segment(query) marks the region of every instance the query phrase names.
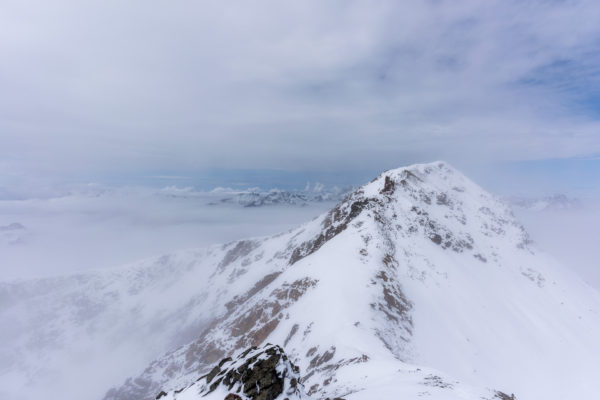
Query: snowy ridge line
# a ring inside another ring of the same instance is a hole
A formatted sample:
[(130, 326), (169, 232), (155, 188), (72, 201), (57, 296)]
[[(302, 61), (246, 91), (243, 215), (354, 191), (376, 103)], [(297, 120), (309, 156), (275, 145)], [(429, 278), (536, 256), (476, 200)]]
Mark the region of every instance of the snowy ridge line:
[[(411, 399), (510, 399), (513, 392), (521, 400), (540, 398), (555, 400), (589, 398), (600, 389), (595, 377), (600, 351), (595, 342), (600, 333), (600, 295), (536, 248), (507, 205), (479, 187), (446, 163), (438, 162), (390, 170), (350, 194), (329, 212), (290, 231), (152, 259), (122, 275), (99, 275), (81, 285), (71, 281), (58, 292), (39, 285), (45, 296), (28, 297), (12, 286), (8, 295), (17, 305), (0, 312), (2, 327), (21, 322), (24, 309), (40, 310), (39, 318), (47, 318), (44, 335), (57, 333), (65, 347), (79, 335), (97, 333), (93, 340), (121, 344), (114, 353), (131, 354), (131, 347), (148, 356), (143, 371), (116, 371), (111, 382), (126, 381), (106, 392), (105, 400), (152, 400), (162, 391), (169, 393), (191, 385), (222, 360), (268, 342), (285, 349), (288, 360), (300, 369), (300, 380), (308, 397), (318, 399), (341, 397), (347, 400), (397, 397)], [(17, 353), (9, 353), (8, 362), (28, 362)], [(25, 349), (34, 336), (19, 338), (19, 349)], [(197, 400), (194, 390), (188, 391), (185, 400)], [(69, 335), (63, 325), (75, 329)], [(112, 327), (100, 334), (100, 327)]]
[[(159, 390), (176, 390), (210, 370), (212, 364), (245, 348), (268, 342), (282, 346), (301, 371), (307, 395), (315, 398), (338, 397), (343, 394), (352, 399), (377, 397), (383, 387), (411, 398), (425, 396), (447, 399), (498, 398), (500, 392), (476, 387), (496, 387), (507, 393), (544, 395), (550, 398), (568, 398), (573, 392), (588, 390), (573, 383), (581, 378), (562, 368), (564, 333), (551, 327), (563, 326), (576, 339), (573, 347), (594, 341), (590, 332), (598, 331), (598, 295), (534, 248), (527, 234), (506, 205), (443, 162), (435, 162), (388, 171), (351, 194), (329, 212), (289, 232), (269, 238), (241, 241), (225, 245), (212, 266), (211, 287), (221, 291), (222, 311), (195, 340), (152, 362), (139, 377), (109, 391), (106, 400), (148, 399)], [(569, 354), (585, 365), (578, 373), (592, 372), (593, 361), (585, 351)], [(515, 328), (513, 336), (506, 336), (506, 326)], [(548, 375), (556, 378), (554, 386), (546, 381)]]

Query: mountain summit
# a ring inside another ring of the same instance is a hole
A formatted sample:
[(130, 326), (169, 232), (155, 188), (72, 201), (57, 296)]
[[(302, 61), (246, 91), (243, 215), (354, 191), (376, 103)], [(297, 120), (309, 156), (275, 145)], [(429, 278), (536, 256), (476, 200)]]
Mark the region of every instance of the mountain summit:
[(152, 362), (140, 376), (107, 393), (106, 400), (151, 400), (162, 390), (175, 390), (194, 382), (222, 358), (270, 341), (283, 347), (294, 364), (300, 366), (302, 384), (312, 398), (341, 397), (353, 399), (385, 397), (463, 399), (500, 398), (514, 392), (520, 398), (571, 399), (597, 389), (594, 377), (600, 353), (596, 342), (600, 329), (598, 293), (536, 251), (524, 230), (506, 206), (444, 162), (436, 162), (387, 171), (352, 194), (326, 214), (294, 230), (272, 237), (234, 242), (209, 251), (204, 262), (211, 267), (204, 295), (219, 311), (196, 339)]
[[(170, 347), (174, 349), (153, 361), (141, 373), (107, 392), (104, 400), (154, 400), (160, 393), (164, 399), (190, 400), (225, 395), (232, 387), (231, 400), (244, 393), (255, 393), (242, 377), (240, 383), (210, 388), (214, 382), (225, 382), (225, 376), (245, 376), (237, 366), (253, 371), (259, 352), (269, 343), (275, 354), (285, 354), (286, 363), (266, 375), (282, 380), (284, 367), (292, 371), (296, 382), (278, 386), (283, 400), (290, 389), (297, 398), (362, 400), (375, 398), (488, 399), (547, 399), (581, 399), (599, 392), (597, 362), (600, 358), (600, 295), (537, 249), (506, 205), (442, 161), (390, 170), (355, 191), (327, 213), (291, 231), (274, 236), (239, 241), (200, 250), (165, 256), (105, 276), (79, 277), (64, 290), (67, 297), (95, 307), (68, 311), (63, 320), (76, 317), (81, 334), (99, 334), (97, 320), (115, 323), (104, 342), (115, 343), (119, 331), (135, 332), (141, 338), (154, 338), (148, 352)], [(65, 310), (46, 299), (36, 302), (40, 317)], [(12, 286), (1, 287), (4, 297), (36, 291)], [(209, 382), (207, 375), (217, 368), (224, 376)]]

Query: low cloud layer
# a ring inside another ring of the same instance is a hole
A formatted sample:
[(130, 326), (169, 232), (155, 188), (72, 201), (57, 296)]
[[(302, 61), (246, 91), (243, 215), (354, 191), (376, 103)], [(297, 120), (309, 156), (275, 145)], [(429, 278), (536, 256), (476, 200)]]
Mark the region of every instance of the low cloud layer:
[(600, 289), (600, 271), (597, 260), (597, 244), (600, 240), (600, 232), (598, 228), (600, 221), (600, 203), (587, 203), (583, 208), (571, 210), (548, 210), (540, 212), (518, 212), (517, 216), (522, 222), (535, 241), (537, 246), (554, 257), (563, 265), (573, 271), (589, 284), (594, 287)]
[(141, 188), (109, 188), (91, 187), (86, 191), (81, 190), (67, 195), (43, 199), (0, 200), (0, 281), (7, 279), (66, 274), (120, 266), (142, 258), (157, 256), (181, 249), (196, 248), (257, 236), (270, 235), (285, 231), (309, 220), (333, 206), (333, 201), (313, 202), (306, 206), (270, 206), (246, 208), (239, 204), (223, 203), (219, 199), (230, 197), (222, 193), (193, 192), (188, 189), (167, 188), (160, 190)]
[[(295, 227), (332, 208), (343, 192), (335, 188), (323, 189), (321, 183), (307, 186), (313, 200), (285, 202), (278, 204), (268, 201), (261, 206), (244, 207), (244, 204), (263, 204), (251, 196), (237, 197), (241, 193), (221, 188), (208, 193), (175, 186), (158, 189), (134, 187), (106, 187), (95, 185), (79, 187), (55, 197), (18, 199), (0, 199), (0, 266), (0, 280), (75, 273), (120, 266), (143, 258), (160, 255), (183, 249), (196, 249), (211, 245), (252, 237), (276, 234)], [(548, 202), (543, 197), (507, 198), (514, 208), (518, 217), (539, 247), (556, 257), (563, 265), (575, 271), (594, 286), (600, 287), (600, 273), (596, 264), (596, 244), (600, 239), (597, 228), (600, 224), (600, 199), (596, 197), (582, 198), (564, 197), (565, 206), (558, 195), (557, 203), (545, 208), (522, 205)]]
[(185, 1), (176, 3), (97, 1), (79, 3), (5, 1), (0, 7), (0, 161), (4, 181), (17, 181), (37, 175), (56, 177), (85, 177), (96, 174), (127, 173), (147, 175), (148, 171), (191, 170), (206, 168), (274, 168), (296, 170), (384, 169), (416, 161), (439, 159), (480, 162), (578, 156), (600, 153), (598, 130), (600, 7), (596, 1), (380, 1), (233, 2)]

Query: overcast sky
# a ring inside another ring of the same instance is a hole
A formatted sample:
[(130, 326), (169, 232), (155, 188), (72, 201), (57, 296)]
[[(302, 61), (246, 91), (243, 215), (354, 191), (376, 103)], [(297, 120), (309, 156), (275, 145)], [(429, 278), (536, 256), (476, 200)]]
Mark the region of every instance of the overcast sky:
[(131, 1), (1, 0), (0, 13), (0, 186), (51, 179), (95, 179), (100, 176), (142, 177), (223, 169), (309, 171), (379, 171), (408, 163), (444, 159), (459, 166), (555, 159), (595, 159), (600, 153), (600, 3), (596, 1), (545, 0), (397, 1)]

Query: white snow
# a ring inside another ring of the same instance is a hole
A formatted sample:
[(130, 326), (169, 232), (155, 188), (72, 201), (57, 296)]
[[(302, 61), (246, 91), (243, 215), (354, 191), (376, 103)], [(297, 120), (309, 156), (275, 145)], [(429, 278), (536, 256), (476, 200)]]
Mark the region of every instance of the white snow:
[[(59, 320), (77, 327), (74, 332), (81, 334), (102, 325), (98, 321), (114, 321), (112, 340), (127, 340), (127, 332), (138, 330), (149, 337), (140, 346), (156, 341), (154, 349), (162, 351), (171, 344), (173, 350), (149, 364), (139, 377), (110, 392), (106, 399), (151, 399), (161, 390), (170, 391), (189, 385), (221, 359), (254, 344), (271, 343), (283, 346), (294, 363), (300, 367), (306, 392), (314, 398), (339, 397), (354, 400), (377, 398), (493, 399), (496, 389), (521, 399), (593, 399), (600, 390), (597, 362), (600, 358), (600, 293), (535, 248), (507, 206), (442, 161), (388, 171), (360, 189), (335, 210), (284, 234), (174, 255), (103, 275), (67, 279), (69, 288), (42, 298), (35, 286), (2, 286), (2, 292), (21, 300), (0, 315), (2, 322), (23, 323), (22, 311), (35, 302), (40, 316), (48, 315), (49, 325)], [(77, 308), (65, 300), (65, 293), (81, 296), (83, 302), (98, 301), (101, 312), (88, 317), (77, 316)], [(14, 359), (26, 349), (29, 336), (7, 354)], [(200, 399), (199, 394), (191, 390), (176, 400)], [(219, 392), (211, 397), (222, 399), (227, 393)], [(69, 303), (71, 308), (66, 311), (58, 306)], [(42, 331), (46, 336), (53, 332), (50, 327)], [(71, 338), (66, 336), (60, 339), (67, 345)]]

